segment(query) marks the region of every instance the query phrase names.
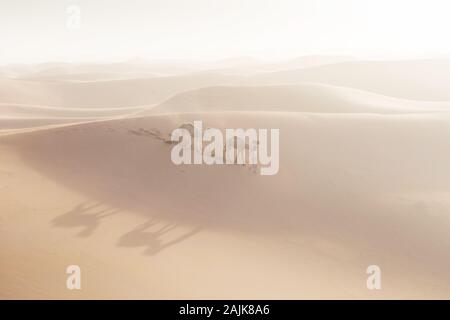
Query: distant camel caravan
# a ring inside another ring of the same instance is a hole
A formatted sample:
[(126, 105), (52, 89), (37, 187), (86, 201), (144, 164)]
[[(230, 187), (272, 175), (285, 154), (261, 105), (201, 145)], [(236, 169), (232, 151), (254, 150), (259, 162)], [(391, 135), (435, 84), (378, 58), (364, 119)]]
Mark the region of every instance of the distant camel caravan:
[[(221, 130), (214, 128), (207, 128), (203, 131), (203, 125), (202, 121), (195, 121), (192, 123), (185, 123), (173, 131), (170, 137), (170, 141), (175, 144), (171, 153), (171, 158), (174, 164), (205, 164), (209, 165), (218, 164), (236, 164), (256, 166), (260, 165), (260, 175), (274, 175), (278, 173), (279, 167), (279, 129), (270, 129), (270, 155), (268, 148), (268, 129), (261, 129), (257, 130), (253, 128), (245, 129), (225, 129), (225, 142), (224, 136)], [(204, 147), (203, 142), (207, 143)]]

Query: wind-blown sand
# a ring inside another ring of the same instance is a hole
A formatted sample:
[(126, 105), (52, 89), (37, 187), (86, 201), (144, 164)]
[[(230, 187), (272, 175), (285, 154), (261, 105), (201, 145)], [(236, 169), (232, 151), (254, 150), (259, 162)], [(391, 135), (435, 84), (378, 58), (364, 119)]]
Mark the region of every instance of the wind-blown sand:
[[(130, 85), (128, 81), (98, 81), (88, 84), (50, 83), (7, 79), (4, 83), (15, 84), (18, 91), (3, 90), (1, 95), (2, 129), (8, 121), (54, 119), (81, 123), (42, 127), (43, 122), (30, 129), (3, 130), (0, 136), (0, 298), (144, 298), (263, 299), (338, 298), (349, 299), (448, 298), (450, 291), (450, 214), (449, 190), (450, 184), (450, 114), (444, 92), (431, 85), (420, 92), (408, 91), (396, 83), (397, 95), (387, 96), (380, 88), (340, 87), (328, 78), (321, 83), (275, 84), (242, 84), (255, 76), (235, 76), (241, 80), (233, 84), (206, 80), (187, 84), (192, 79), (205, 79), (203, 71), (197, 74), (150, 80), (132, 80), (134, 85), (143, 81), (142, 87)], [(160, 140), (181, 124), (202, 119), (205, 126), (221, 128), (280, 128), (280, 172), (273, 176), (261, 176), (242, 166), (176, 166), (170, 160), (171, 145)], [(82, 272), (82, 290), (67, 291), (65, 268), (72, 264), (80, 265)], [(382, 268), (382, 290), (368, 290), (366, 268), (374, 263)], [(112, 94), (107, 96), (106, 89), (114, 83)], [(53, 104), (40, 104), (49, 100), (58, 97)]]

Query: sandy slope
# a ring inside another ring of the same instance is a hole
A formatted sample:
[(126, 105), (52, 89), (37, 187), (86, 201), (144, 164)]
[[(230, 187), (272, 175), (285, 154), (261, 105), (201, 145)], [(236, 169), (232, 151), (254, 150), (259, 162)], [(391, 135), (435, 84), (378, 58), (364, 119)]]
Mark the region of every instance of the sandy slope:
[(226, 86), (202, 88), (178, 94), (167, 101), (140, 114), (184, 112), (196, 112), (203, 111), (208, 112), (219, 111), (274, 111), (334, 113), (385, 113), (389, 114), (402, 113), (412, 113), (450, 111), (450, 102), (428, 102), (399, 99), (350, 88), (310, 83), (303, 83), (296, 85), (288, 85), (245, 87)]
[(228, 75), (216, 72), (201, 70), (187, 74), (159, 77), (153, 77), (117, 80), (79, 82), (57, 81), (50, 81), (38, 78), (31, 80), (0, 78), (0, 103), (39, 105), (48, 106), (80, 108), (121, 107), (147, 105), (161, 103), (178, 93), (210, 86), (224, 85), (243, 86), (278, 85), (300, 84), (306, 82), (319, 83), (352, 88), (374, 92), (384, 95), (413, 100), (429, 100), (433, 101), (450, 100), (450, 96), (448, 88), (450, 84), (450, 62), (446, 60), (414, 60), (410, 61), (358, 61), (344, 62), (300, 69), (261, 73), (254, 75)]
[(303, 69), (282, 71), (255, 75), (246, 81), (250, 84), (292, 84), (302, 82), (314, 82), (360, 89), (400, 98), (418, 100), (450, 100), (450, 60), (438, 60), (380, 61), (352, 61), (325, 65)]
[(12, 118), (0, 118), (0, 134), (4, 134), (6, 133), (27, 131), (34, 128), (45, 128), (48, 126), (57, 126), (65, 124), (84, 123), (93, 120), (88, 118), (73, 118), (75, 117), (67, 118), (26, 118), (20, 117), (16, 118)]
[(0, 118), (68, 118), (72, 117), (77, 118), (97, 118), (131, 114), (140, 110), (145, 107), (108, 108), (70, 108), (52, 107), (31, 105), (13, 104), (8, 104), (0, 103)]
[(7, 130), (14, 129), (28, 128), (62, 124), (75, 123), (111, 118), (132, 116), (142, 110), (147, 110), (148, 106), (142, 107), (108, 108), (75, 108), (51, 107), (31, 105), (13, 104), (6, 104), (0, 103), (0, 132)]
[(171, 76), (189, 74), (200, 71), (212, 70), (224, 74), (250, 74), (264, 72), (271, 72), (292, 69), (308, 68), (310, 67), (353, 60), (353, 58), (345, 56), (328, 56), (313, 55), (309, 56), (303, 56), (285, 61), (273, 62), (261, 60), (250, 57), (232, 57), (215, 61), (206, 62), (175, 60), (158, 60), (132, 59), (125, 61), (113, 63), (80, 64), (68, 63), (44, 63), (36, 65), (10, 65), (2, 66), (0, 74), (12, 78), (27, 80), (66, 81), (87, 81), (110, 80), (141, 78), (146, 78), (158, 76)]
[(325, 65), (329, 64), (338, 63), (355, 60), (354, 58), (347, 56), (331, 56), (310, 55), (306, 56), (302, 56), (284, 61), (274, 62), (260, 60), (250, 57), (233, 57), (217, 61), (210, 65), (208, 69), (224, 74), (251, 75), (264, 73), (297, 69), (303, 69)]
[[(444, 298), (449, 296), (450, 237), (448, 231), (450, 223), (448, 190), (450, 178), (448, 142), (450, 138), (450, 117), (445, 114), (423, 115), (356, 115), (277, 113), (216, 113), (162, 116), (98, 122), (5, 136), (0, 139), (1, 194), (0, 205), (1, 250), (0, 293), (1, 297), (200, 298)], [(170, 146), (148, 134), (135, 134), (140, 129), (166, 134), (181, 123), (202, 118), (207, 126), (281, 128), (281, 170), (277, 176), (260, 176), (241, 166), (174, 166), (170, 160)], [(69, 264), (80, 264), (85, 276), (83, 291), (72, 292), (65, 289), (65, 267)], [(367, 291), (365, 267), (375, 263), (383, 269), (383, 291)]]
[[(210, 71), (204, 66), (191, 69), (161, 66), (170, 76), (155, 76), (157, 65), (142, 71), (146, 76), (117, 80), (101, 79), (100, 75), (117, 76), (140, 71), (122, 65), (86, 66), (51, 64), (37, 67), (13, 66), (1, 72), (0, 95), (0, 298), (438, 298), (448, 298), (450, 294), (449, 215), (450, 160), (449, 61), (428, 61), (384, 62), (360, 61), (329, 63), (319, 57), (287, 62), (291, 68), (297, 64), (300, 69), (266, 73), (268, 66), (245, 59), (224, 61), (224, 74)], [(202, 119), (208, 127), (231, 128), (280, 128), (280, 172), (274, 176), (261, 176), (242, 166), (174, 166), (170, 160), (170, 145), (163, 141), (173, 129), (185, 122)], [(65, 268), (72, 263), (82, 267), (83, 291), (67, 291)], [(373, 263), (382, 267), (382, 291), (366, 290), (366, 267)]]
[(86, 63), (82, 64), (70, 63), (52, 63), (52, 62), (35, 65), (6, 65), (1, 68), (4, 75), (12, 78), (29, 80), (74, 81), (84, 80), (85, 81), (103, 80), (126, 79), (141, 78), (157, 76), (164, 76), (177, 75), (191, 73), (197, 70), (196, 66), (174, 61), (148, 61), (141, 59), (131, 59), (131, 60), (113, 63)]
[(215, 74), (194, 74), (183, 76), (172, 76), (152, 78), (144, 78), (121, 80), (86, 82), (53, 82), (34, 80), (0, 79), (0, 103), (39, 105), (46, 106), (79, 108), (113, 108), (148, 105), (161, 102), (179, 92), (199, 88), (204, 86), (231, 83), (235, 77)]

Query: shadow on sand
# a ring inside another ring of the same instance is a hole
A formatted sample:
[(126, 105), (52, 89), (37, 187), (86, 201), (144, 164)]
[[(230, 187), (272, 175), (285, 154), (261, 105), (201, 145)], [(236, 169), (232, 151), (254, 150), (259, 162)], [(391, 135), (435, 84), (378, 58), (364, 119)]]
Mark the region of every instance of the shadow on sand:
[[(153, 219), (148, 222), (124, 234), (118, 241), (117, 246), (122, 247), (145, 247), (144, 255), (154, 255), (166, 248), (174, 245), (196, 234), (201, 231), (202, 227), (194, 227), (187, 231), (183, 228), (172, 222), (166, 223)], [(83, 228), (76, 236), (83, 237), (90, 237), (100, 225), (102, 220), (121, 211), (117, 209), (104, 208), (101, 203), (91, 203), (87, 201), (77, 205), (71, 210), (59, 216), (52, 220), (52, 224), (56, 227), (69, 228)]]
[(119, 212), (119, 209), (114, 209), (102, 208), (100, 203), (93, 204), (89, 204), (89, 202), (85, 202), (76, 206), (76, 207), (62, 215), (57, 217), (51, 221), (54, 226), (68, 228), (82, 228), (84, 229), (77, 234), (80, 237), (88, 237), (92, 235), (95, 230), (99, 227), (101, 220), (107, 217), (115, 214)]
[[(177, 223), (168, 223), (164, 224), (160, 223), (155, 220), (150, 220), (150, 221), (123, 235), (119, 240), (117, 244), (120, 247), (145, 247), (144, 255), (154, 255), (164, 249), (174, 245), (196, 234), (201, 231), (201, 227), (194, 227), (190, 230), (186, 231), (180, 233), (177, 229)], [(168, 238), (169, 240), (164, 241), (164, 238)]]

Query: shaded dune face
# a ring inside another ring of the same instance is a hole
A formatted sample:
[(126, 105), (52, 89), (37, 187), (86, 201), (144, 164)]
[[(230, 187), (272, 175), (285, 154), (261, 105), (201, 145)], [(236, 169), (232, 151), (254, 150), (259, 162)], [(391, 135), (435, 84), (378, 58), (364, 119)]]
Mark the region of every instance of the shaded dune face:
[[(19, 79), (0, 79), (0, 216), (1, 240), (0, 296), (41, 297), (73, 297), (64, 286), (64, 267), (75, 259), (90, 271), (90, 286), (76, 297), (201, 298), (444, 298), (450, 293), (450, 199), (450, 160), (449, 61), (414, 61), (317, 63), (314, 59), (302, 67), (303, 61), (292, 62), (296, 69), (279, 71), (279, 66), (242, 65), (209, 71), (189, 69), (167, 76), (150, 73), (150, 69), (133, 78), (118, 66), (75, 72), (57, 69), (45, 70), (38, 68), (27, 77), (25, 70)], [(172, 145), (168, 138), (172, 130), (200, 119), (207, 128), (280, 129), (280, 169), (275, 176), (263, 176), (244, 165), (174, 165), (170, 157)], [(366, 267), (372, 264), (380, 265), (383, 273), (383, 290), (375, 292), (366, 289)], [(98, 80), (83, 81), (97, 73)]]
[[(100, 122), (39, 131), (27, 134), (4, 137), (2, 143), (13, 145), (26, 163), (57, 183), (83, 194), (120, 212), (126, 209), (149, 219), (149, 228), (154, 221), (164, 222), (163, 234), (179, 227), (186, 230), (174, 239), (170, 246), (174, 246), (199, 232), (212, 229), (224, 232), (257, 234), (269, 237), (295, 239), (302, 249), (323, 252), (323, 264), (336, 258), (336, 252), (345, 251), (338, 257), (343, 265), (349, 263), (362, 265), (371, 259), (388, 266), (400, 278), (407, 279), (417, 274), (442, 290), (450, 290), (441, 279), (450, 279), (449, 237), (448, 230), (450, 226), (448, 192), (450, 185), (449, 152), (446, 146), (450, 138), (450, 119), (446, 116), (334, 116), (273, 114), (265, 115), (223, 113), (219, 115), (197, 114), (141, 118)], [(280, 172), (274, 176), (260, 176), (241, 166), (174, 166), (170, 160), (170, 145), (152, 135), (136, 135), (142, 129), (167, 135), (180, 124), (200, 119), (209, 127), (243, 127), (280, 128)], [(125, 247), (134, 245), (136, 234), (145, 235), (146, 225), (125, 231), (115, 245)], [(85, 236), (93, 235), (105, 217), (100, 213), (87, 218)], [(71, 224), (77, 213), (90, 208), (81, 206), (74, 213), (54, 218), (54, 226)], [(165, 247), (149, 249), (154, 255)]]

